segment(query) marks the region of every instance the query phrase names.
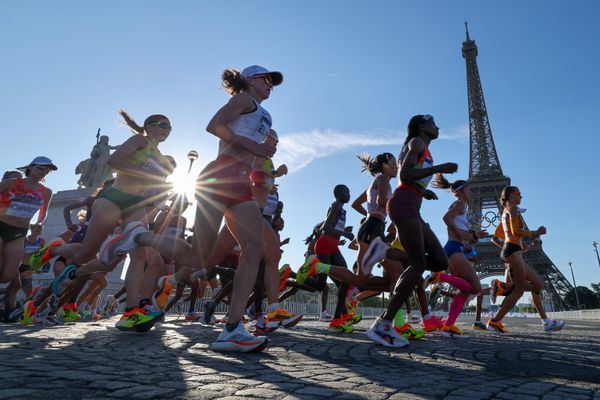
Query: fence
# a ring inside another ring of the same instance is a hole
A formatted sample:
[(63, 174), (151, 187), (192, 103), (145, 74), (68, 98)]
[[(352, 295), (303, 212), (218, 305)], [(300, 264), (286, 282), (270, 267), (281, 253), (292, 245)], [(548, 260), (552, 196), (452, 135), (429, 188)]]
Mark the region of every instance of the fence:
[[(305, 319), (318, 319), (321, 313), (321, 292), (315, 293), (300, 291), (282, 303), (282, 307), (293, 313), (303, 314)], [(378, 307), (361, 307), (359, 304), (358, 311), (364, 318), (375, 318), (382, 314), (383, 309)], [(174, 315), (186, 313), (189, 309), (188, 303), (179, 300), (167, 314)], [(210, 300), (213, 294), (211, 289), (207, 288), (205, 295), (202, 299), (197, 299), (195, 305), (195, 311), (203, 311), (204, 302)], [(106, 302), (106, 295), (115, 294), (115, 290), (106, 289), (102, 291), (99, 297), (98, 309), (102, 310)], [(333, 296), (329, 293), (327, 305), (327, 309), (332, 316), (336, 308), (337, 296)], [(226, 314), (228, 305), (220, 303), (216, 311), (217, 314)], [(190, 291), (187, 288), (182, 298), (186, 298)], [(124, 305), (120, 305), (119, 311), (124, 310)], [(263, 302), (263, 311), (267, 308)]]
[(551, 312), (547, 313), (550, 318), (562, 319), (569, 320), (593, 320), (597, 321), (600, 320), (600, 309), (595, 309), (591, 310), (575, 310), (571, 311)]

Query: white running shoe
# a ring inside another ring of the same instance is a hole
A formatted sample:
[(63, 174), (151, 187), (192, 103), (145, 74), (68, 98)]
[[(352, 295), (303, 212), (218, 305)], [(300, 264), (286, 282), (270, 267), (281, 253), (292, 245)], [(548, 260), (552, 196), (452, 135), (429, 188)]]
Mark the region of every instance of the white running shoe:
[(215, 351), (220, 351), (224, 352), (228, 351), (239, 352), (261, 351), (267, 347), (268, 338), (264, 336), (254, 336), (248, 332), (241, 321), (240, 321), (237, 326), (233, 331), (229, 332), (226, 326), (223, 329), (217, 340), (211, 343), (211, 349)]
[(544, 331), (548, 333), (552, 332), (559, 331), (562, 329), (565, 324), (565, 321), (559, 320), (550, 320), (550, 322), (548, 323), (544, 323), (543, 326)]
[(148, 231), (144, 225), (138, 221), (132, 221), (126, 225), (122, 233), (108, 238), (102, 245), (100, 251), (100, 259), (103, 264), (108, 265), (117, 258), (128, 254), (140, 246), (133, 241), (137, 235)]
[(376, 320), (367, 332), (369, 338), (377, 343), (387, 347), (391, 347), (400, 348), (408, 345), (409, 341), (397, 333), (394, 328), (392, 322), (377, 318)]
[(333, 320), (333, 316), (329, 314), (327, 310), (326, 310), (322, 312), (319, 319), (320, 322), (330, 322)]
[(388, 245), (381, 240), (381, 238), (377, 237), (370, 243), (369, 247), (365, 253), (361, 263), (361, 269), (364, 275), (369, 276), (375, 264), (385, 258), (388, 249)]

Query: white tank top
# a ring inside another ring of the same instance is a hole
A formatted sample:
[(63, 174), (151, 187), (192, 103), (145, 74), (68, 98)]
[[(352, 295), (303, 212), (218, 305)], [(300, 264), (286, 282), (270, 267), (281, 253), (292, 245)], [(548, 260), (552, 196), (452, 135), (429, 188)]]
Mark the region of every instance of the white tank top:
[[(378, 178), (382, 175), (377, 175), (373, 180), (367, 191), (367, 209), (368, 215), (373, 215), (381, 217), (385, 220), (387, 214), (385, 206), (381, 206), (377, 203), (378, 191)], [(388, 182), (387, 193), (388, 197), (391, 192), (391, 186)]]
[(247, 138), (257, 143), (263, 143), (270, 130), (272, 123), (271, 117), (268, 111), (263, 108), (260, 104), (253, 99), (252, 100), (256, 107), (256, 110), (250, 113), (241, 115), (233, 121), (228, 124), (228, 127), (236, 134)]
[(469, 231), (467, 216), (468, 209), (466, 206), (464, 214), (457, 215), (454, 219), (454, 223), (457, 228), (458, 229), (464, 231)]

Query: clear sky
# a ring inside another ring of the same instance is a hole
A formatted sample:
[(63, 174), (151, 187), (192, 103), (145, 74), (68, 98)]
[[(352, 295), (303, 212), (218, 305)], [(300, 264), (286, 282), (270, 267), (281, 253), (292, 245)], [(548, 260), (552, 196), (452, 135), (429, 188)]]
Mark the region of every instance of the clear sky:
[[(465, 65), (461, 53), (465, 19), (479, 48), (478, 63), (494, 138), (504, 173), (522, 190), (527, 223), (534, 228), (542, 224), (548, 227), (543, 249), (570, 281), (568, 261), (572, 259), (578, 286), (600, 281), (600, 271), (591, 242), (599, 239), (598, 166), (600, 111), (600, 23), (600, 3), (593, 1), (418, 1), (261, 1), (142, 1), (65, 1), (3, 2), (0, 49), (0, 114), (2, 122), (0, 170), (26, 165), (35, 155), (48, 155), (60, 168), (48, 176), (47, 185), (56, 191), (76, 188), (75, 166), (89, 155), (98, 127), (117, 145), (130, 135), (121, 124), (116, 110), (127, 109), (139, 122), (152, 113), (163, 113), (173, 121), (173, 133), (161, 147), (164, 153), (173, 155), (185, 169), (187, 151), (194, 149), (200, 153), (193, 175), (216, 155), (217, 140), (204, 130), (209, 119), (229, 98), (219, 85), (222, 69), (257, 64), (284, 72), (284, 82), (263, 105), (270, 111), (281, 140), (281, 154), (275, 161), (288, 163), (291, 173), (279, 181), (286, 225), (282, 237), (292, 237), (282, 259), (297, 268), (305, 250), (302, 240), (324, 216), (336, 184), (347, 184), (354, 198), (371, 182), (354, 155), (359, 152), (399, 152), (409, 118), (416, 113), (434, 114), (442, 135), (430, 148), (436, 162), (454, 161), (460, 165), (456, 178), (468, 178), (468, 124)], [(453, 199), (446, 193), (439, 192), (440, 201), (426, 203), (421, 212), (444, 243), (446, 234), (441, 217)], [(358, 227), (359, 214), (349, 211), (348, 224)], [(344, 249), (349, 264), (355, 254)]]

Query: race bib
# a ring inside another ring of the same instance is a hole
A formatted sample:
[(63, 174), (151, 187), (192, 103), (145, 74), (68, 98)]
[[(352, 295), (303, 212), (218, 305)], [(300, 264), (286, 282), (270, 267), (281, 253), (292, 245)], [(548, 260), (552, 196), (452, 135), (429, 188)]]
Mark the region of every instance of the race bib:
[(9, 205), (6, 212), (6, 215), (14, 217), (21, 218), (31, 219), (35, 214), (42, 206), (42, 201), (30, 202), (16, 200), (12, 200)]

